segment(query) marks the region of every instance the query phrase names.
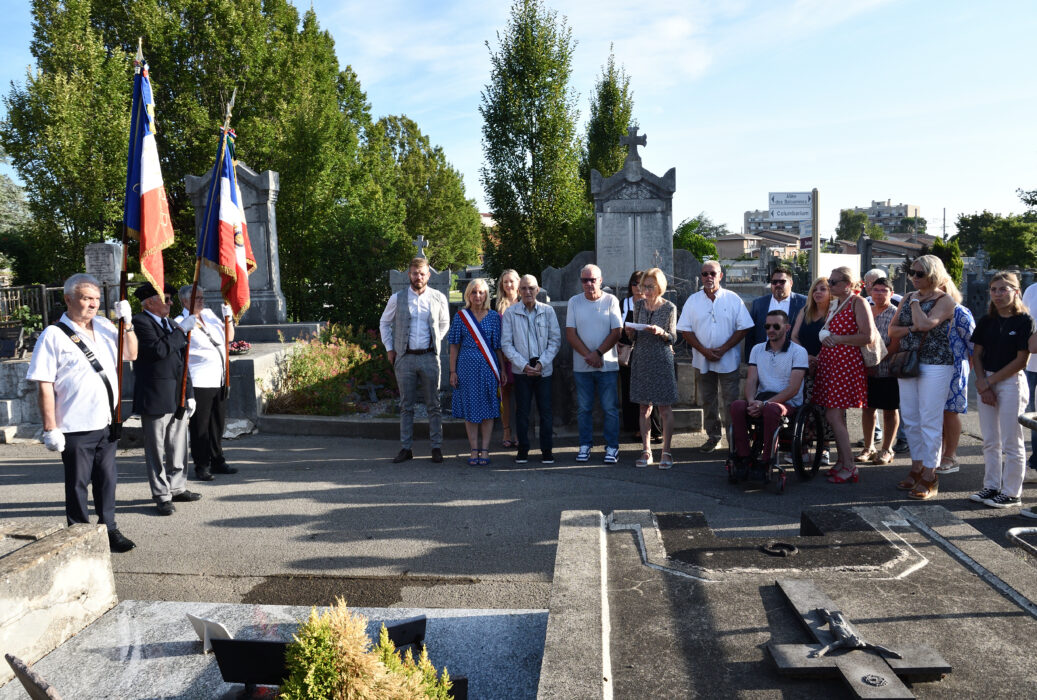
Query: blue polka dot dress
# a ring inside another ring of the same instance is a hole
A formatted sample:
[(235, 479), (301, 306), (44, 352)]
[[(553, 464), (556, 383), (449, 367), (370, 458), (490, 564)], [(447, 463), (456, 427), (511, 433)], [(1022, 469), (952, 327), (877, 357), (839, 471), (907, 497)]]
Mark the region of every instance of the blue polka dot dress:
[[(498, 382), (473, 337), (462, 320), (460, 312), (453, 317), (447, 341), (452, 345), (459, 345), (456, 366), (459, 386), (453, 391), (452, 404), (452, 416), (476, 423), (500, 417), (500, 408), (498, 394)], [(478, 324), (479, 329), (493, 352), (492, 359), (497, 360), (495, 351), (501, 348), (501, 316), (495, 311), (490, 309)]]

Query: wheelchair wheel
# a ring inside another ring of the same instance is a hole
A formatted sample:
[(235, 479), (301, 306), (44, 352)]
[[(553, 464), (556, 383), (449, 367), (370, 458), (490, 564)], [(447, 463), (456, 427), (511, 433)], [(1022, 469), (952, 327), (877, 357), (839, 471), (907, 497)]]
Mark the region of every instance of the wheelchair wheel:
[(808, 480), (814, 477), (820, 467), (826, 443), (824, 432), (824, 420), (820, 409), (812, 405), (805, 405), (798, 411), (793, 427), (792, 456), (793, 465), (797, 473), (802, 480)]

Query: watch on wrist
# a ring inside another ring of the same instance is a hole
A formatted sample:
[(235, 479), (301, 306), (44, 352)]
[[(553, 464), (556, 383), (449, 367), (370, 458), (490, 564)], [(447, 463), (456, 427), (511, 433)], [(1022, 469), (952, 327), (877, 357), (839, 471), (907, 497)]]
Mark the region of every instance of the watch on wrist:
[(602, 352), (599, 348), (595, 348), (594, 353), (595, 351), (598, 355), (598, 356), (603, 358), (603, 354)]

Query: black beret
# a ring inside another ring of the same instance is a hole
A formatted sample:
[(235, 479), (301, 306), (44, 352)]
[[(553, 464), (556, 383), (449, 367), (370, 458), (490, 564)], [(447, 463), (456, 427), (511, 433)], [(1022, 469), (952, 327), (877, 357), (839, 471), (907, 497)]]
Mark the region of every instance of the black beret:
[(138, 300), (143, 301), (159, 294), (153, 285), (149, 283), (145, 283), (134, 291), (134, 295)]

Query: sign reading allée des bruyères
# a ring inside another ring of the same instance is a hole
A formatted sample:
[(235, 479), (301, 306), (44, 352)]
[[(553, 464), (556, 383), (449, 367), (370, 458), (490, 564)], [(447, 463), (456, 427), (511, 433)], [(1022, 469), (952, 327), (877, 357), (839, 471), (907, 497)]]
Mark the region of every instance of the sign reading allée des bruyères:
[(769, 216), (770, 220), (789, 221), (802, 221), (811, 219), (813, 199), (811, 192), (770, 192), (769, 197)]

